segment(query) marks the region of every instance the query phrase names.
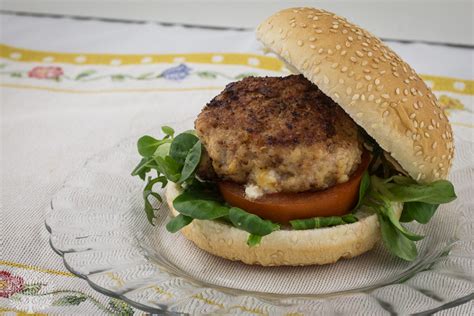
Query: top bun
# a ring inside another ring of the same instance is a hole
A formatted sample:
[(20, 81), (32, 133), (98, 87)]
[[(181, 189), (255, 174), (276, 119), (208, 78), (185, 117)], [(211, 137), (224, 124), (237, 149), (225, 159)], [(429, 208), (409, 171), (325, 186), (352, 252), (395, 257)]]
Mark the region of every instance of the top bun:
[(412, 178), (422, 183), (427, 183), (446, 178), (451, 166), (454, 151), (451, 127), (445, 114), (432, 92), (410, 66), (376, 37), (363, 29), (332, 13), (320, 9), (308, 8), (290, 8), (276, 13), (260, 24), (257, 30), (257, 37), (269, 50), (280, 56), (291, 69), (295, 69), (319, 87), (324, 93), (335, 101), (350, 115), (352, 119), (377, 141), (380, 146), (391, 155)]

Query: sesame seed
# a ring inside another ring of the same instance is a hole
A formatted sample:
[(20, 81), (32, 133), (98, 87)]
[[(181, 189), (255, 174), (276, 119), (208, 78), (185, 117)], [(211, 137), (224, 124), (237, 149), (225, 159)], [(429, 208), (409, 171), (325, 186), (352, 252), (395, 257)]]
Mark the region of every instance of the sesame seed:
[(388, 112), (387, 110), (383, 112), (383, 117), (385, 117), (389, 116), (389, 110)]
[(350, 87), (349, 86), (346, 90), (346, 94), (349, 95), (353, 94), (352, 93), (352, 88)]
[(340, 65), (337, 63), (333, 63), (331, 66), (331, 68), (335, 69), (336, 68)]
[(318, 51), (319, 54), (322, 54), (324, 51), (323, 47), (322, 49), (321, 47)]
[(350, 60), (354, 63), (358, 62), (357, 61), (357, 59), (353, 56), (349, 58), (351, 59)]
[(361, 82), (358, 82), (356, 85), (356, 89), (361, 89), (363, 85)]
[(372, 84), (368, 84), (367, 89), (368, 92), (372, 92), (371, 91), (373, 87), (373, 85)]
[(361, 94), (360, 100), (361, 99), (363, 101), (365, 101), (366, 98), (364, 94)]
[(323, 81), (325, 84), (329, 84), (329, 78), (326, 76), (324, 76)]
[(413, 102), (413, 106), (417, 111), (419, 108), (416, 102), (414, 104)]
[(337, 44), (336, 47), (337, 50), (340, 50), (341, 49), (341, 45)]
[(348, 40), (351, 41), (353, 41), (353, 37), (349, 36), (348, 35)]
[(373, 101), (375, 97), (374, 96), (372, 93), (370, 96), (369, 94), (368, 101)]
[(311, 37), (310, 36), (309, 41), (314, 42), (312, 41), (316, 41), (316, 38), (315, 37)]
[(352, 44), (348, 41), (346, 41), (345, 44), (346, 47), (350, 47), (351, 45)]
[(360, 96), (359, 94), (354, 94), (352, 98), (353, 101), (358, 100)]
[(348, 69), (349, 68), (345, 66), (341, 68), (341, 72), (343, 73), (347, 71)]
[(342, 56), (346, 55), (347, 51), (346, 50), (342, 50), (344, 51), (341, 51), (341, 56)]
[(400, 94), (400, 90), (401, 89), (397, 88), (396, 87), (395, 92), (398, 96)]
[(416, 113), (413, 113), (409, 115), (410, 120), (411, 119), (414, 119), (416, 117)]
[(297, 45), (301, 47), (302, 45), (303, 47), (303, 41), (299, 40), (297, 41)]
[[(365, 60), (362, 61), (362, 66), (365, 66), (369, 63)], [(364, 69), (364, 71), (368, 70), (370, 73), (370, 69)]]
[(320, 67), (316, 67), (313, 72), (314, 74), (318, 74), (320, 71)]
[(426, 132), (424, 134), (425, 137), (429, 138), (430, 136), (430, 134)]
[(428, 125), (428, 130), (434, 130), (434, 127), (432, 125)]
[(315, 21), (319, 20), (320, 19), (316, 16), (315, 15), (312, 19)]
[(404, 89), (403, 92), (405, 96), (407, 96), (409, 92), (408, 93), (408, 89)]
[(365, 75), (364, 79), (365, 78), (368, 82), (369, 81), (373, 78), (369, 75)]
[(344, 84), (344, 79), (341, 78), (337, 81), (341, 84)]
[(311, 44), (310, 47), (311, 49), (315, 49), (317, 47), (315, 45)]
[(333, 51), (330, 49), (328, 49), (327, 52), (330, 56), (331, 55), (333, 54)]
[(334, 93), (334, 97), (337, 99), (339, 99), (339, 94), (338, 93)]
[(389, 94), (382, 94), (381, 97), (385, 99), (389, 99), (390, 98)]
[(358, 57), (363, 57), (363, 53), (360, 51), (356, 51), (356, 55), (360, 56)]
[(435, 149), (437, 147), (437, 143), (435, 140), (432, 145), (432, 149)]
[(360, 118), (361, 117), (363, 116), (363, 113), (361, 112), (359, 112), (355, 115)]

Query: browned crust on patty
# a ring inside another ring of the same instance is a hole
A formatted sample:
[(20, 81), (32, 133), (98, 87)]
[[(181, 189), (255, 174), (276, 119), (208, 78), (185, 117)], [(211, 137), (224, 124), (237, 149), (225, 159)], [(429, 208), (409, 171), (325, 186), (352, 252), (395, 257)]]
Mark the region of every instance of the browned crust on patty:
[(337, 118), (343, 116), (349, 118), (337, 104), (324, 94), (313, 84), (300, 75), (293, 75), (285, 77), (248, 77), (240, 81), (228, 84), (222, 93), (209, 102), (200, 115), (197, 122), (207, 121), (206, 125), (216, 128), (230, 129), (244, 131), (250, 135), (253, 142), (263, 145), (310, 145), (332, 137), (336, 134), (335, 122)]

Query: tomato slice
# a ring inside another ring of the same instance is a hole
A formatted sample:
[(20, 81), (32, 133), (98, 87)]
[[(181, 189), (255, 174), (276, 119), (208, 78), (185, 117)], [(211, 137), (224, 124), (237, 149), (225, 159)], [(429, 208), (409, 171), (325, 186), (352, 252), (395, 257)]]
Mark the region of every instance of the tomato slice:
[(357, 170), (353, 173), (348, 181), (320, 191), (308, 191), (296, 193), (279, 193), (267, 194), (255, 200), (249, 200), (245, 198), (245, 193), (244, 186), (231, 182), (218, 182), (219, 189), (224, 199), (230, 204), (269, 220), (280, 223), (287, 223), (291, 220), (323, 216), (341, 216), (347, 214), (357, 203), (361, 179), (370, 162), (370, 154), (366, 151), (364, 151), (361, 162)]

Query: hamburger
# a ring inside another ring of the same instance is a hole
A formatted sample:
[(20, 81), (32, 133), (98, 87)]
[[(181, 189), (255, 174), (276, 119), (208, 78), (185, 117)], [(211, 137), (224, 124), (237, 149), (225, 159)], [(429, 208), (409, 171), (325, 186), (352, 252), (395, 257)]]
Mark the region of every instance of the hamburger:
[(166, 188), (166, 200), (171, 210), (171, 218), (166, 227), (171, 232), (181, 231), (184, 236), (206, 252), (225, 258), (263, 266), (329, 264), (343, 258), (352, 258), (370, 250), (380, 239), (392, 254), (406, 260), (415, 260), (417, 253), (415, 242), (424, 237), (407, 230), (401, 223), (415, 221), (424, 225), (432, 218), (439, 204), (447, 203), (456, 198), (453, 186), (447, 179), (454, 153), (452, 130), (447, 118), (434, 95), (413, 69), (376, 37), (345, 19), (327, 11), (311, 8), (292, 8), (277, 12), (257, 27), (257, 36), (268, 51), (277, 55), (295, 74), (284, 77), (250, 77), (231, 83), (205, 106), (195, 121), (195, 129), (176, 135), (171, 127), (163, 127), (164, 138), (160, 139), (144, 135), (138, 142), (138, 151), (143, 158), (132, 173), (147, 181), (143, 192), (147, 217), (152, 224), (156, 208), (150, 200), (152, 196), (161, 202), (163, 197), (153, 188), (157, 183)]

